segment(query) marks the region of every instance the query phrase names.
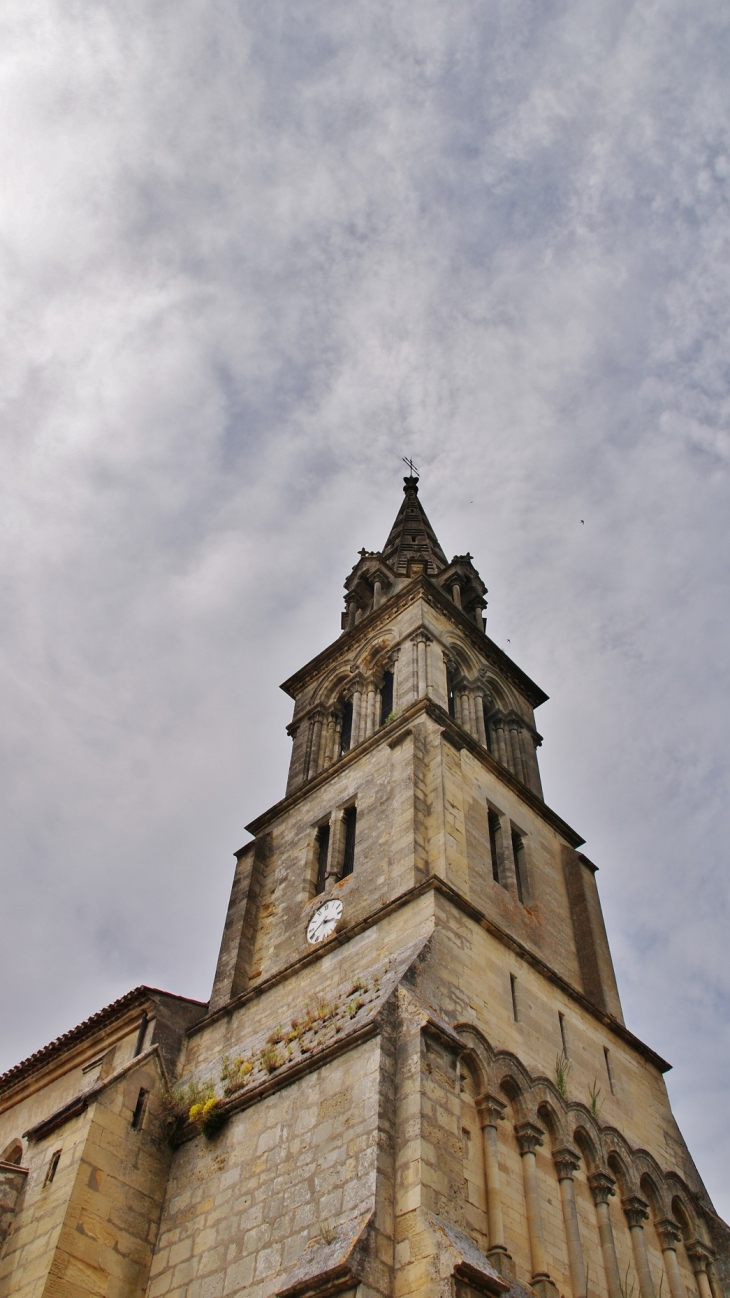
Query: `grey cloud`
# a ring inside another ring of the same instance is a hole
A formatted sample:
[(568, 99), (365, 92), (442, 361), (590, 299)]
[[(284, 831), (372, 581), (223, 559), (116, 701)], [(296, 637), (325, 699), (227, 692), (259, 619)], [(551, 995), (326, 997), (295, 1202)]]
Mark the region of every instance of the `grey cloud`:
[(139, 980), (207, 996), (231, 873), (247, 820), (281, 795), (286, 771), (288, 706), (277, 683), (337, 634), (342, 581), (360, 545), (381, 545), (398, 505), (400, 455), (412, 453), (424, 472), (423, 499), (447, 552), (471, 550), (490, 588), (490, 631), (553, 696), (541, 719), (547, 797), (584, 835), (597, 863), (629, 1024), (677, 1065), (669, 1083), (680, 1119), (719, 1208), (730, 1214), (727, 1137), (715, 1114), (728, 1103), (727, 828), (728, 206), (728, 29), (720, 7), (610, 3), (328, 3), (98, 5), (36, 2), (5, 6), (2, 54), (3, 167), (12, 195), (0, 219), (4, 315), (1, 556), (5, 986), (3, 1063), (10, 1063)]

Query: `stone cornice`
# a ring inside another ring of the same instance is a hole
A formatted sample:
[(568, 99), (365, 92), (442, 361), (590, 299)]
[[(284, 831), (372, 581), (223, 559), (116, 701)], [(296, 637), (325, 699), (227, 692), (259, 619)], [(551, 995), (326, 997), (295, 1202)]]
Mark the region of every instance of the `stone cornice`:
[(587, 997), (544, 962), (541, 958), (493, 921), (438, 875), (434, 875), (400, 894), (359, 921), (335, 930), (334, 934), (311, 951), (245, 991), (187, 1029), (187, 1036), (191, 1037), (216, 1022), (236, 1012), (250, 1002), (264, 995), (271, 989), (295, 976), (303, 969), (314, 963), (399, 910), (431, 892), (441, 895), (542, 975), (585, 1011), (662, 1073), (669, 1072), (671, 1065), (633, 1034), (620, 1022), (594, 1005)]
[(378, 608), (373, 610), (354, 627), (343, 632), (341, 636), (286, 680), (280, 688), (292, 698), (296, 698), (310, 681), (320, 675), (331, 662), (353, 650), (362, 639), (366, 639), (382, 624), (387, 624), (397, 614), (421, 598), (444, 613), (458, 629), (465, 633), (476, 651), (516, 686), (533, 708), (547, 701), (549, 696), (486, 635), (471, 620), (429, 577), (423, 575), (414, 578), (400, 591), (386, 599)]
[(406, 728), (420, 715), (427, 714), (440, 726), (446, 740), (459, 749), (465, 748), (490, 771), (497, 776), (571, 846), (577, 849), (585, 840), (541, 799), (504, 767), (475, 739), (471, 736), (442, 708), (432, 700), (424, 697), (412, 704), (388, 724), (379, 728), (367, 739), (350, 750), (311, 780), (306, 781), (247, 825), (245, 830), (255, 836), (267, 828), (279, 817), (323, 785), (336, 774), (346, 769), (382, 742), (394, 744), (401, 728)]

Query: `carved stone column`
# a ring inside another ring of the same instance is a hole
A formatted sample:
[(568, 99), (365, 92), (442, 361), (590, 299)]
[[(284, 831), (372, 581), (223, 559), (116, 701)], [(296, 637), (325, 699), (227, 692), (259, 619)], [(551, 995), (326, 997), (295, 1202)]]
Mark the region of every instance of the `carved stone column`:
[(526, 1211), (532, 1269), (531, 1284), (543, 1298), (556, 1291), (549, 1273), (540, 1206), (535, 1150), (542, 1145), (544, 1132), (533, 1123), (526, 1121), (514, 1126), (522, 1162)]
[(509, 751), (511, 759), (510, 764), (514, 774), (519, 779), (524, 783), (527, 783), (523, 767), (520, 740), (520, 732), (522, 728), (519, 722), (515, 719), (510, 719), (508, 733), (509, 737)]
[(507, 753), (504, 730), (504, 722), (502, 716), (498, 715), (494, 718), (493, 730), (495, 739), (496, 755), (499, 762), (510, 770), (510, 765), (507, 759)]
[(330, 712), (327, 716), (324, 733), (323, 759), (322, 764), (323, 768), (327, 768), (332, 763), (334, 750), (334, 742), (336, 719), (334, 714)]
[(462, 608), (461, 590), (459, 583), (455, 582), (452, 587), (452, 593), (453, 601), (457, 607)]
[(643, 1226), (643, 1221), (649, 1217), (648, 1204), (638, 1196), (631, 1196), (621, 1202), (630, 1231), (633, 1250), (641, 1298), (655, 1298), (653, 1283), (649, 1266), (647, 1249)]
[(352, 698), (353, 709), (352, 714), (350, 747), (355, 748), (358, 744), (360, 740), (360, 727), (362, 692), (362, 681), (357, 681), (353, 687)]
[(477, 737), (476, 721), (475, 716), (475, 698), (473, 689), (469, 688), (466, 693), (466, 715), (467, 721), (466, 728), (468, 732), (473, 738)]
[(375, 705), (377, 694), (374, 682), (369, 680), (366, 689), (366, 702), (365, 715), (364, 738), (370, 737), (374, 731), (375, 727)]
[(476, 736), (479, 742), (483, 747), (488, 748), (486, 729), (484, 717), (484, 699), (481, 693), (477, 692), (474, 697), (474, 704), (476, 727)]
[(663, 1219), (655, 1223), (656, 1232), (660, 1242), (671, 1298), (686, 1298), (685, 1290), (681, 1278), (676, 1251), (676, 1246), (681, 1237), (681, 1231), (677, 1224), (670, 1219)]
[(498, 1154), (498, 1141), (497, 1124), (504, 1116), (506, 1105), (496, 1097), (487, 1093), (477, 1099), (476, 1105), (482, 1127), (486, 1185), (487, 1194), (488, 1234), (489, 1239), (488, 1256), (497, 1270), (507, 1279), (514, 1279), (514, 1263), (506, 1247), (503, 1222)]
[(395, 650), (391, 658), (391, 664), (390, 669), (393, 674), (393, 711), (397, 713), (401, 707), (401, 696), (402, 692), (401, 669), (399, 662), (400, 655), (399, 650)]
[(307, 771), (307, 779), (312, 779), (317, 774), (319, 767), (319, 758), (322, 728), (322, 714), (318, 710), (310, 719), (310, 728), (309, 759)]
[(615, 1194), (615, 1179), (604, 1172), (596, 1172), (587, 1177), (594, 1201), (599, 1231), (599, 1235), (609, 1298), (622, 1298), (622, 1288), (609, 1207), (609, 1198)]
[(375, 580), (373, 586), (373, 608), (376, 609), (379, 607), (382, 600), (382, 584), (380, 580)]
[(342, 724), (342, 716), (337, 712), (333, 718), (332, 760), (335, 761), (340, 757)]
[(714, 1251), (700, 1240), (696, 1239), (686, 1244), (686, 1250), (697, 1284), (699, 1298), (713, 1298), (711, 1285), (708, 1273), (708, 1267), (714, 1256)]
[(586, 1298), (586, 1273), (580, 1237), (573, 1179), (574, 1172), (579, 1168), (580, 1155), (568, 1146), (553, 1151), (553, 1160), (558, 1177), (565, 1230), (571, 1280), (573, 1291), (573, 1298)]

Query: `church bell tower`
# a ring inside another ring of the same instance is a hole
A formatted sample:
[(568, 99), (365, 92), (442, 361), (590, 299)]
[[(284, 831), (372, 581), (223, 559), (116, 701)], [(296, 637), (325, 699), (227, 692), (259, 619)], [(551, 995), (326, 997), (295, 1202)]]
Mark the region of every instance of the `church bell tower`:
[[(247, 1047), (250, 1069), (226, 1099), (245, 1127), (255, 1093), (270, 1108), (277, 1138), (266, 1160), (274, 1186), (284, 1182), (299, 1205), (280, 1239), (281, 1270), (269, 1284), (281, 1295), (328, 1292), (332, 1283), (390, 1294), (532, 1290), (544, 1298), (718, 1298), (727, 1280), (728, 1231), (717, 1218), (670, 1110), (663, 1076), (669, 1065), (625, 1027), (596, 884), (596, 867), (580, 850), (584, 840), (543, 801), (534, 710), (548, 697), (486, 634), (486, 588), (469, 553), (447, 559), (420, 501), (417, 477), (409, 476), (396, 519), (382, 551), (363, 551), (346, 581), (341, 636), (284, 683), (294, 702), (291, 761), (285, 798), (248, 826), (253, 838), (240, 854), (208, 1018), (193, 1028), (189, 1066)], [(296, 1093), (309, 1097), (315, 1089), (318, 1118), (306, 1141), (298, 1132)]]
[[(0, 1167), (20, 1206), (0, 1279), (0, 1296), (71, 1298), (100, 1293), (128, 1298), (412, 1298), (730, 1298), (730, 1231), (716, 1214), (672, 1114), (663, 1077), (669, 1066), (624, 1024), (596, 883), (596, 867), (581, 850), (584, 840), (542, 798), (535, 712), (547, 696), (486, 634), (486, 589), (469, 553), (448, 560), (421, 505), (417, 477), (409, 475), (394, 525), (381, 551), (363, 551), (347, 579), (341, 636), (284, 682), (293, 703), (291, 760), (285, 797), (247, 826), (252, 838), (239, 852), (211, 999), (207, 1007), (140, 988), (6, 1075), (0, 1141), (25, 1130)], [(39, 1261), (38, 1220), (48, 1220), (46, 1252)]]

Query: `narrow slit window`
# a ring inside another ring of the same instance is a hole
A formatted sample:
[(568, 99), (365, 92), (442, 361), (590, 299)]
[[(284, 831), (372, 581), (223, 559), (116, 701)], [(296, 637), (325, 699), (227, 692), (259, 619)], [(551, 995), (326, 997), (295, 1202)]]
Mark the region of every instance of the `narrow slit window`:
[(519, 901), (524, 905), (525, 899), (525, 887), (526, 877), (524, 843), (522, 837), (517, 831), (512, 830), (512, 843), (514, 860), (516, 884)]
[(604, 1046), (604, 1054), (607, 1078), (609, 1083), (609, 1087), (611, 1094), (615, 1094), (610, 1058), (609, 1049)]
[(140, 1088), (132, 1119), (131, 1127), (135, 1130), (140, 1130), (142, 1127), (146, 1110), (149, 1092), (146, 1088)]
[(515, 975), (510, 974), (510, 986), (513, 1017), (515, 1022), (519, 1022), (517, 991), (517, 979)]
[(447, 683), (448, 707), (449, 716), (456, 720), (455, 686), (454, 678), (451, 673), (449, 673)]
[(354, 869), (357, 811), (355, 805), (345, 809), (344, 816), (344, 823), (345, 839), (342, 872), (342, 878), (351, 875)]
[(383, 684), (380, 692), (381, 700), (381, 713), (380, 724), (384, 725), (393, 710), (394, 686), (394, 679), (392, 671), (386, 671), (384, 674)]
[(340, 737), (340, 756), (350, 749), (352, 736), (352, 729), (353, 709), (352, 700), (345, 700), (342, 705), (342, 721)]
[(45, 1176), (44, 1185), (49, 1185), (54, 1179), (60, 1160), (61, 1154), (61, 1150), (56, 1150), (52, 1156)]
[(490, 809), (488, 813), (488, 821), (489, 841), (492, 875), (495, 882), (501, 883), (499, 865), (499, 844), (501, 829), (498, 815)]
[(563, 1013), (559, 1012), (558, 1015), (563, 1054), (566, 1059), (569, 1057), (567, 1044), (567, 1040), (565, 1024), (565, 1017)]
[(316, 835), (317, 872), (315, 890), (316, 895), (325, 890), (330, 836), (330, 824), (319, 825)]

